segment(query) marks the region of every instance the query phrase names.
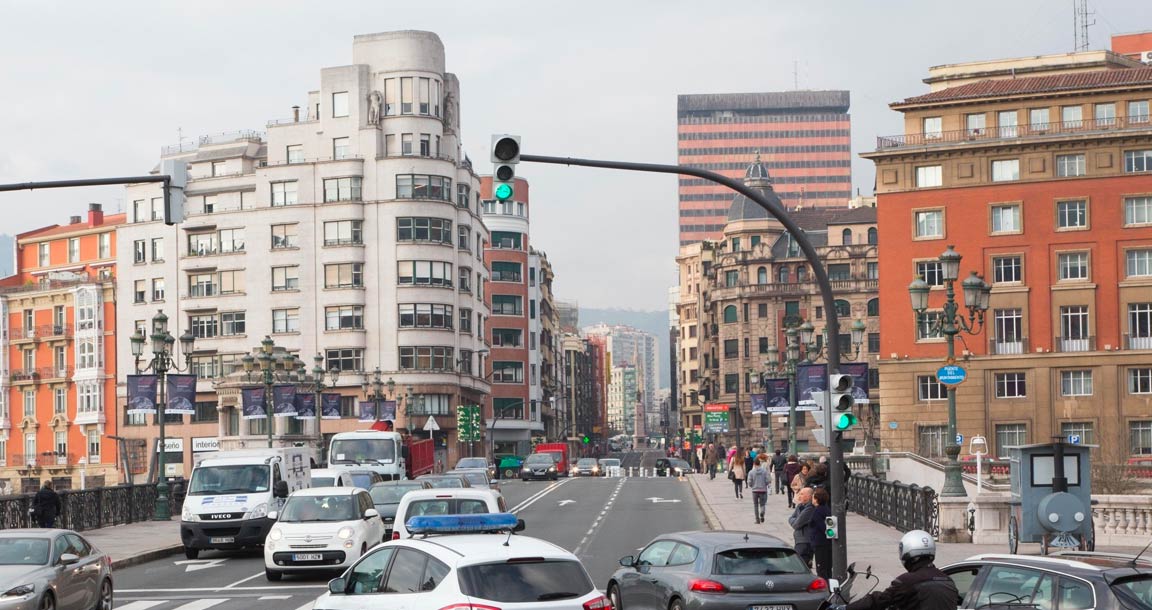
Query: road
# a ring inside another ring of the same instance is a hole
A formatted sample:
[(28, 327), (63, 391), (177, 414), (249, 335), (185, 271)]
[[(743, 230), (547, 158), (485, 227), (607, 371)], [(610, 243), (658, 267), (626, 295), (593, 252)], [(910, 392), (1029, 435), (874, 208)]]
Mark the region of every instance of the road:
[[(621, 556), (634, 554), (659, 533), (706, 528), (688, 483), (672, 479), (623, 478), (567, 478), (554, 482), (504, 481), (500, 487), (510, 507), (528, 524), (524, 535), (545, 539), (576, 553), (599, 588), (603, 588)], [(308, 577), (287, 577), (277, 584), (265, 581), (262, 554), (204, 552), (193, 562), (176, 555), (116, 572), (116, 610), (303, 610), (311, 607), (312, 601), (324, 591), (331, 574)]]

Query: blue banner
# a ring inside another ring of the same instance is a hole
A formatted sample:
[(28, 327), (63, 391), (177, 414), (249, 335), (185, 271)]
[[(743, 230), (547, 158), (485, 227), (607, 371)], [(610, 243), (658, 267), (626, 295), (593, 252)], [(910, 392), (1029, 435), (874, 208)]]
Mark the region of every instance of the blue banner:
[(397, 402), (394, 400), (387, 400), (379, 402), (380, 414), (380, 420), (389, 421), (396, 421)]
[(865, 363), (849, 363), (840, 365), (840, 373), (852, 375), (854, 383), (852, 390), (852, 394), (857, 404), (870, 404), (868, 377), (868, 365)]
[(750, 396), (751, 408), (751, 415), (765, 415), (768, 413), (766, 405), (766, 394), (753, 394)]
[(272, 394), (274, 410), (275, 417), (292, 417), (297, 415), (296, 404), (296, 387), (292, 385), (275, 385)]
[(153, 375), (128, 375), (126, 379), (127, 393), (127, 414), (156, 414), (157, 388), (157, 377)]
[(297, 419), (310, 419), (316, 417), (316, 398), (315, 393), (297, 393), (295, 398), (296, 416)]
[(767, 412), (775, 414), (788, 413), (790, 409), (790, 381), (787, 379), (766, 379), (762, 381), (765, 392), (765, 400)]
[(359, 422), (376, 422), (376, 403), (369, 401), (361, 401), (359, 404)]
[(341, 395), (337, 393), (326, 393), (321, 395), (321, 411), (323, 419), (341, 419)]
[(825, 392), (827, 388), (828, 377), (826, 364), (804, 364), (796, 366), (797, 394), (797, 404), (803, 406), (814, 406), (821, 410), (824, 405), (816, 405), (812, 396), (812, 392)]
[(253, 388), (245, 388), (241, 389), (243, 419), (263, 419), (267, 417), (265, 403), (265, 396), (266, 392), (264, 387), (257, 387)]
[(194, 375), (168, 374), (167, 379), (167, 392), (165, 410), (165, 414), (195, 414), (194, 404), (195, 400), (197, 379)]

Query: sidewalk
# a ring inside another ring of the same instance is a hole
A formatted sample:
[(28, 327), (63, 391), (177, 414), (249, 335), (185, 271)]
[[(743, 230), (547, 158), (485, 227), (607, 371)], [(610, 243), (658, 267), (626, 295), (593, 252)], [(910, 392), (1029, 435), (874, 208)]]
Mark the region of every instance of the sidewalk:
[[(757, 525), (753, 513), (753, 503), (751, 491), (745, 488), (743, 500), (735, 497), (733, 484), (722, 472), (713, 481), (705, 474), (695, 474), (688, 477), (697, 500), (711, 529), (754, 531), (773, 535), (789, 543), (793, 541), (793, 532), (787, 521), (792, 511), (787, 508), (786, 495), (769, 494), (765, 513), (765, 523)], [(871, 564), (874, 573), (879, 577), (882, 588), (904, 571), (897, 556), (897, 547), (903, 532), (876, 523), (860, 515), (848, 512), (846, 530), (848, 542), (848, 563), (856, 562), (859, 570)], [(992, 553), (1007, 554), (1008, 550), (1006, 539), (1003, 545), (981, 545), (954, 543), (938, 543), (937, 566), (944, 566), (977, 554)], [(1039, 545), (1020, 545), (1021, 554), (1039, 554)], [(1139, 549), (1100, 549), (1137, 553)]]
[(120, 569), (136, 565), (181, 552), (183, 548), (179, 532), (180, 518), (176, 516), (170, 521), (146, 521), (79, 532), (100, 550), (108, 554), (112, 560), (112, 569)]

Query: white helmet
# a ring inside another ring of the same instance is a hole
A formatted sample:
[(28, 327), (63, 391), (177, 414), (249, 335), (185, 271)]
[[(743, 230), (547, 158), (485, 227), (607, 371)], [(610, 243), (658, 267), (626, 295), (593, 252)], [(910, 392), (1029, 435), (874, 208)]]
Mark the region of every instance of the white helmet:
[(906, 533), (901, 539), (899, 545), (899, 556), (902, 563), (907, 563), (912, 560), (922, 557), (934, 558), (936, 554), (936, 545), (932, 535), (925, 531), (921, 530), (913, 530)]

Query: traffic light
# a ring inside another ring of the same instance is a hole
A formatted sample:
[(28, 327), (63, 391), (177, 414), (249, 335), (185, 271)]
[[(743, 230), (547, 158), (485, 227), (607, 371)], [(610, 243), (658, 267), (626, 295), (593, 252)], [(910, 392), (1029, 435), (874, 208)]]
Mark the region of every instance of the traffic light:
[(492, 135), (491, 157), (494, 167), (492, 186), (492, 191), (494, 198), (500, 201), (505, 201), (513, 198), (514, 194), (515, 166), (520, 160), (520, 136), (504, 135)]
[(161, 162), (161, 174), (171, 177), (164, 194), (164, 223), (169, 226), (182, 223), (185, 215), (185, 191), (188, 177), (187, 162), (180, 160), (166, 160)]
[(838, 539), (839, 535), (838, 519), (834, 516), (825, 517), (825, 534), (827, 539)]
[(842, 374), (834, 374), (829, 376), (829, 386), (832, 429), (837, 432), (842, 432), (850, 430), (858, 424), (858, 419), (854, 412), (855, 400), (852, 393), (854, 382), (852, 375)]
[(590, 443), (591, 439), (588, 435), (583, 435), (581, 441), (582, 439), (582, 443), (586, 445)]

